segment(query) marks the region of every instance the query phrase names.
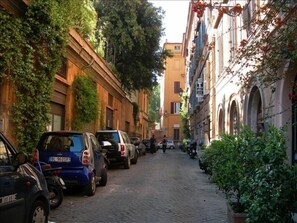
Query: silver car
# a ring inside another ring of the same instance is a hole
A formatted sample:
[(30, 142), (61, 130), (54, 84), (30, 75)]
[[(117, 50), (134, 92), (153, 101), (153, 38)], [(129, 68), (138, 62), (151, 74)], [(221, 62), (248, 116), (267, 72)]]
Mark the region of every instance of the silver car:
[(137, 163), (138, 155), (135, 145), (131, 142), (129, 137), (127, 133), (123, 131), (119, 130), (98, 130), (95, 135), (96, 137), (103, 149), (106, 149), (107, 151), (106, 155), (111, 164), (114, 163), (119, 163), (123, 164), (125, 169), (129, 169), (131, 164), (135, 164)]

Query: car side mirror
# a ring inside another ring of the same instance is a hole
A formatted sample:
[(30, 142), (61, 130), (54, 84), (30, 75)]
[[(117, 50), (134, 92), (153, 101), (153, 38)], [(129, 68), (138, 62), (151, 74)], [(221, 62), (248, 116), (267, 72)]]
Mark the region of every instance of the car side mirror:
[(18, 165), (21, 165), (27, 162), (28, 162), (28, 156), (23, 152), (19, 152), (16, 157), (17, 159)]

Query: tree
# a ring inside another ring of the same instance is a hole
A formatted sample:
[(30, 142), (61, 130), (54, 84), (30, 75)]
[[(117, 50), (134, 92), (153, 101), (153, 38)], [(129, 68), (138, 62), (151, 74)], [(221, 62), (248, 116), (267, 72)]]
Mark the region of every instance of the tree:
[(124, 88), (128, 91), (143, 89), (150, 89), (157, 84), (157, 76), (165, 69), (164, 64), (165, 58), (169, 55), (169, 51), (162, 51), (159, 45), (160, 39), (163, 34), (162, 21), (164, 11), (160, 8), (156, 8), (145, 0), (125, 0), (121, 1), (115, 0), (95, 0), (94, 6), (98, 14), (97, 34), (101, 32), (102, 36), (97, 35), (98, 42), (104, 41), (105, 45), (104, 56), (106, 61), (113, 64), (116, 68), (116, 72)]
[(150, 126), (154, 125), (154, 123), (159, 122), (159, 115), (157, 111), (159, 110), (160, 106), (160, 85), (156, 85), (151, 92), (149, 99), (149, 109), (148, 113), (149, 123)]

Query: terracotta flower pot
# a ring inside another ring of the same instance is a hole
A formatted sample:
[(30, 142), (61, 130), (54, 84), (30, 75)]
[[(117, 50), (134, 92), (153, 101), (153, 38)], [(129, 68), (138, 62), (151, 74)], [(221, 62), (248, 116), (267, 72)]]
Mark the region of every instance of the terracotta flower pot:
[(245, 223), (245, 221), (247, 217), (247, 213), (235, 213), (232, 208), (230, 204), (228, 202), (227, 204), (227, 214), (229, 222), (230, 223)]

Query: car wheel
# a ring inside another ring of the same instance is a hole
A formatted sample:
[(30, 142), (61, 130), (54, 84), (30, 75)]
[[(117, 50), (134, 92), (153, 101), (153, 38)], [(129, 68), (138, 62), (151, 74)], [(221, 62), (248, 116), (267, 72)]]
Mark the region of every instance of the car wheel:
[(36, 200), (38, 201), (35, 201), (32, 207), (31, 213), (30, 214), (28, 223), (47, 223), (48, 221), (48, 214), (46, 210), (47, 210), (45, 203), (40, 200)]
[(131, 163), (129, 155), (125, 160), (124, 165), (125, 170), (126, 169), (130, 169)]
[(107, 169), (105, 168), (103, 168), (101, 174), (101, 180), (99, 181), (99, 185), (102, 186), (106, 186), (107, 182)]
[(96, 185), (95, 176), (93, 172), (92, 175), (90, 179), (90, 182), (86, 185), (85, 190), (85, 194), (88, 196), (93, 196), (95, 194), (96, 190)]
[(137, 164), (138, 157), (138, 153), (136, 151), (134, 157), (131, 161), (132, 164)]
[(48, 185), (49, 194), (50, 200), (49, 198), (50, 204), (51, 209), (54, 209), (60, 206), (63, 200), (63, 196), (64, 197), (62, 188), (58, 185)]

